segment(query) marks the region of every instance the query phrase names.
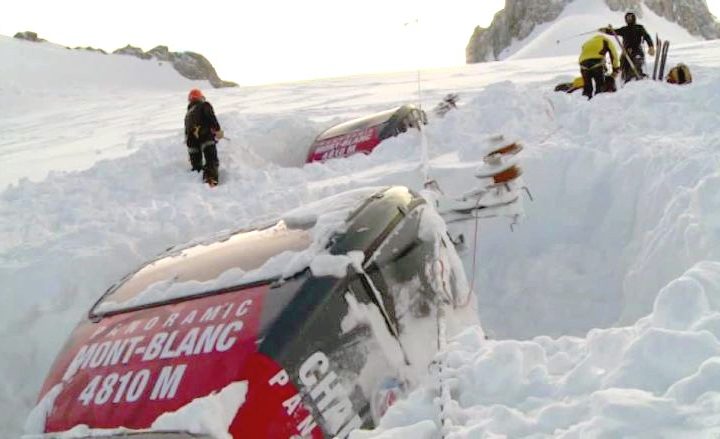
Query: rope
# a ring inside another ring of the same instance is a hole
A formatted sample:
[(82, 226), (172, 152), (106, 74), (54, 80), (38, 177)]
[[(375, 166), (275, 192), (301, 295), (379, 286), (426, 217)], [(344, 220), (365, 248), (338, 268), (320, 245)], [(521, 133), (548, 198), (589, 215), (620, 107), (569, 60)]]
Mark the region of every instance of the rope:
[[(443, 377), (445, 369), (441, 355), (446, 349), (447, 345), (445, 304), (441, 302), (438, 305), (437, 319), (438, 325), (438, 351), (439, 355), (436, 361), (438, 386), (440, 390), (439, 410), (440, 422), (440, 438), (445, 439), (448, 435), (452, 424), (448, 412), (450, 403), (452, 399), (449, 388)], [(479, 217), (476, 213), (475, 218), (475, 226), (473, 248), (473, 254), (471, 284), (465, 301), (457, 305), (461, 308), (465, 308), (470, 304), (474, 289), (476, 276), (477, 250), (477, 244), (479, 224)], [(444, 278), (444, 272), (445, 268), (442, 260), (439, 260), (441, 269), (441, 278)]]
[[(442, 356), (447, 347), (446, 318), (445, 303), (439, 301), (437, 314), (438, 334), (438, 357), (436, 361), (438, 386), (440, 391), (439, 405), (440, 427), (440, 438), (444, 439), (449, 435), (452, 424), (449, 414), (449, 408), (452, 398), (449, 387), (444, 379), (445, 368)], [(475, 226), (473, 248), (472, 274), (470, 287), (464, 303), (457, 304), (459, 308), (464, 308), (468, 306), (474, 293), (474, 288), (476, 276), (477, 248), (477, 244), (479, 225), (479, 217), (476, 213), (475, 218)], [(444, 279), (444, 264), (440, 259), (441, 274)]]
[(475, 217), (474, 226), (475, 227), (474, 232), (473, 244), (472, 248), (473, 258), (472, 256), (471, 280), (468, 294), (467, 295), (465, 301), (458, 304), (459, 308), (465, 308), (470, 304), (472, 296), (475, 292), (476, 271), (477, 259), (477, 247), (479, 224), (479, 217), (476, 212), (474, 216)]
[[(440, 435), (441, 439), (445, 439), (447, 437), (451, 423), (448, 412), (449, 406), (451, 399), (450, 390), (443, 378), (444, 370), (444, 365), (441, 357), (437, 359), (438, 383), (440, 390), (440, 399), (439, 403), (440, 415)], [(438, 309), (437, 315), (438, 325), (438, 352), (441, 353), (445, 351), (446, 347), (446, 334), (445, 307), (441, 304)]]

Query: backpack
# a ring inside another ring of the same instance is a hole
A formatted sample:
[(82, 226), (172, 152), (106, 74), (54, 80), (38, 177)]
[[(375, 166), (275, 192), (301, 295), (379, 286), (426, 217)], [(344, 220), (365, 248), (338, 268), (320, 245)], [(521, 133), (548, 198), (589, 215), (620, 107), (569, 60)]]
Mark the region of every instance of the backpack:
[(685, 64), (681, 63), (669, 70), (667, 77), (667, 82), (673, 84), (686, 84), (692, 82), (692, 76), (688, 67)]

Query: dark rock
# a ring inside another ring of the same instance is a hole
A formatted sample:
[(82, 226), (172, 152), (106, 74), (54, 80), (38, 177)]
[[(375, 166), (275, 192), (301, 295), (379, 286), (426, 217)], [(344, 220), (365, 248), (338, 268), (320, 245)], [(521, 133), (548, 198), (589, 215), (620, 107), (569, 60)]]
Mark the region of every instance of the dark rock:
[(33, 42), (45, 42), (46, 40), (39, 38), (36, 32), (29, 31), (25, 31), (23, 32), (19, 32), (14, 35), (14, 38)]
[(157, 46), (147, 52), (150, 56), (161, 61), (172, 61), (172, 55), (169, 51), (168, 46)]
[(237, 84), (229, 81), (224, 81), (220, 79), (211, 63), (202, 55), (192, 52), (182, 52), (180, 53), (173, 53), (173, 57), (172, 62), (175, 69), (183, 76), (190, 79), (201, 80), (208, 80), (213, 87), (217, 88), (238, 86)]
[(710, 12), (708, 8), (705, 0), (645, 0), (645, 4), (655, 13), (663, 17), (672, 22), (677, 23), (689, 31), (692, 35), (701, 36), (708, 40), (720, 38), (720, 24)]
[(491, 61), (497, 60), (501, 52), (512, 44), (513, 39), (521, 40), (527, 37), (537, 25), (555, 20), (562, 12), (567, 4), (574, 0), (535, 0), (531, 2), (524, 0), (506, 0), (504, 9), (495, 15), (490, 27), (486, 29), (476, 27), (466, 49), (466, 62), (471, 63)]
[(132, 46), (128, 44), (128, 45), (122, 48), (116, 50), (112, 52), (113, 54), (128, 55), (134, 56), (143, 59), (151, 59), (152, 55), (145, 53), (141, 48)]
[(131, 55), (143, 59), (154, 59), (163, 62), (170, 62), (178, 73), (184, 77), (193, 80), (208, 80), (213, 87), (217, 88), (238, 86), (233, 82), (221, 80), (211, 63), (202, 55), (192, 52), (170, 52), (167, 46), (157, 46), (147, 52), (143, 52), (142, 49), (128, 45), (121, 49), (114, 51), (113, 54)]
[(102, 49), (95, 48), (88, 46), (86, 47), (75, 47), (75, 50), (82, 50), (99, 53), (106, 55), (108, 53)]

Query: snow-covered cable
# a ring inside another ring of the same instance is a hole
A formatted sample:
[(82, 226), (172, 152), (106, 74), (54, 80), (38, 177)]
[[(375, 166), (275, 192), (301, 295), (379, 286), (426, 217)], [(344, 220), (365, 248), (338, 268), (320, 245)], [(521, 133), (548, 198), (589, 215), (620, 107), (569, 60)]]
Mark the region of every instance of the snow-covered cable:
[(451, 421), (448, 412), (451, 401), (450, 389), (444, 379), (445, 369), (442, 356), (443, 356), (447, 345), (446, 336), (446, 324), (445, 305), (441, 303), (438, 307), (437, 315), (438, 327), (438, 356), (436, 362), (439, 393), (440, 438), (445, 439), (451, 426)]

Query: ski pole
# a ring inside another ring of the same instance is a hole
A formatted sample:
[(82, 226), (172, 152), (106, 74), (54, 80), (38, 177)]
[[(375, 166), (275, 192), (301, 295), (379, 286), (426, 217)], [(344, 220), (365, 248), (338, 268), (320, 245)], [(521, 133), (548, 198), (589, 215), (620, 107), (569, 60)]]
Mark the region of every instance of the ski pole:
[(581, 36), (587, 35), (598, 31), (594, 30), (593, 30), (591, 31), (585, 32), (571, 36), (556, 40), (556, 44), (559, 44), (562, 40), (563, 42), (568, 40), (577, 38)]

